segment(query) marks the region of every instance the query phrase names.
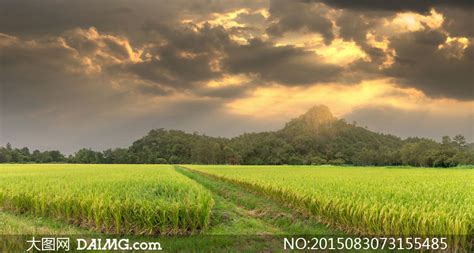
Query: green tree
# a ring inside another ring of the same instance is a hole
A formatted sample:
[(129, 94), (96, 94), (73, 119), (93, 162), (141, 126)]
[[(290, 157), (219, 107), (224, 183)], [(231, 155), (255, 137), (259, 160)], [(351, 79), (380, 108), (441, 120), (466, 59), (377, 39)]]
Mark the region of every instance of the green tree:
[(453, 142), (457, 144), (460, 147), (464, 147), (466, 144), (466, 140), (464, 136), (459, 134), (457, 135), (453, 138)]

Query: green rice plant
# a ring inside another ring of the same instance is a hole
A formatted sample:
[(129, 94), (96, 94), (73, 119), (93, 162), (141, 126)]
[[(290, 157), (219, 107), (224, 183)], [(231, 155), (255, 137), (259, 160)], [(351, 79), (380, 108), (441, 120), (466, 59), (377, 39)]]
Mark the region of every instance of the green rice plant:
[(208, 226), (213, 200), (209, 192), (200, 185), (176, 172), (171, 166), (158, 165), (60, 165), (0, 165), (0, 208), (6, 209), (21, 213), (28, 213), (60, 219), (71, 223), (88, 227), (102, 232), (120, 234), (181, 234), (194, 233), (204, 229)]
[(370, 235), (413, 236), (451, 236), (455, 238), (465, 238), (474, 234), (474, 172), (473, 168), (451, 169), (359, 167), (307, 166), (205, 166), (190, 165), (189, 168), (235, 183), (316, 216), (321, 220), (344, 228), (349, 232)]

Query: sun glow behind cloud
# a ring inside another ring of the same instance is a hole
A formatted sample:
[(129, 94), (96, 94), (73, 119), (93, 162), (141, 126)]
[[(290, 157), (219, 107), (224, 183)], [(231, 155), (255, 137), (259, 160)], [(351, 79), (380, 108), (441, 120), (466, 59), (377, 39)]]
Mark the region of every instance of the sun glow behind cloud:
[(471, 113), (467, 108), (474, 108), (474, 102), (471, 101), (465, 102), (449, 99), (433, 99), (428, 97), (420, 91), (413, 88), (402, 88), (397, 86), (389, 79), (379, 79), (381, 80), (365, 81), (355, 86), (345, 86), (337, 84), (321, 85), (306, 87), (294, 87), (272, 86), (257, 89), (251, 96), (237, 100), (227, 104), (227, 108), (232, 112), (238, 114), (251, 115), (262, 118), (275, 117), (294, 117), (304, 112), (304, 110), (316, 104), (324, 104), (329, 106), (335, 115), (340, 117), (349, 113), (355, 109), (366, 106), (377, 106), (381, 107), (386, 106), (411, 111), (424, 111), (435, 112), (439, 114), (451, 115), (455, 114), (464, 115)]
[(422, 30), (427, 28), (431, 29), (435, 29), (440, 28), (444, 21), (443, 15), (437, 12), (437, 11), (433, 9), (430, 11), (430, 15), (422, 15), (417, 13), (409, 12), (398, 13), (392, 20), (386, 20), (384, 26), (394, 31), (401, 32), (413, 32)]
[(362, 49), (353, 41), (346, 41), (340, 38), (334, 39), (331, 43), (326, 45), (322, 36), (317, 34), (288, 33), (276, 40), (276, 46), (294, 46), (298, 48), (302, 48), (306, 50), (311, 51), (317, 55), (322, 56), (322, 60), (327, 63), (341, 65), (346, 65), (358, 59), (368, 60), (368, 57)]
[(231, 86), (239, 86), (249, 82), (253, 79), (247, 75), (240, 74), (242, 75), (226, 75), (221, 78), (212, 80), (208, 82), (207, 82), (206, 86), (212, 88), (219, 88)]

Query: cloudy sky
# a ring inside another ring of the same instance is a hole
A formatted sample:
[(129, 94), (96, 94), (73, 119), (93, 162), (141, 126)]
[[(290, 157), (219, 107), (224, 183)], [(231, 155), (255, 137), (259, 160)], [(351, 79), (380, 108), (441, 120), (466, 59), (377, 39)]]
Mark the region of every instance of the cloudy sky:
[(126, 146), (153, 128), (168, 128), (199, 132), (214, 136), (235, 136), (242, 133), (278, 129), (287, 121), (317, 104), (327, 104), (335, 115), (373, 130), (403, 136), (421, 136), (439, 140), (442, 135), (462, 134), (473, 142), (474, 102), (474, 2), (470, 0), (428, 0), (424, 1), (402, 0), (378, 1), (310, 0), (302, 1), (264, 0), (178, 0), (172, 1), (142, 0), (0, 0), (0, 145), (27, 146), (40, 149), (58, 149), (68, 154), (84, 146), (99, 150), (111, 147)]

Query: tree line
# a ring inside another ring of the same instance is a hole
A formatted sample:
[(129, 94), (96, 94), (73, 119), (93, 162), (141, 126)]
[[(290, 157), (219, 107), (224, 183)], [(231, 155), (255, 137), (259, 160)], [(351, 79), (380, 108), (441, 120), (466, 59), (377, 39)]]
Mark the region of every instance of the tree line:
[(404, 139), (391, 135), (375, 133), (354, 123), (350, 124), (343, 120), (334, 118), (327, 107), (317, 106), (299, 117), (288, 122), (283, 129), (278, 131), (255, 133), (248, 133), (232, 138), (217, 138), (195, 133), (187, 133), (176, 130), (154, 129), (127, 148), (119, 148), (96, 151), (89, 149), (82, 149), (66, 157), (58, 151), (30, 152), (28, 148), (12, 148), (10, 144), (5, 147), (0, 147), (0, 163), (82, 163), (155, 164), (217, 164), (280, 165), (284, 164), (297, 165), (316, 165), (327, 164), (340, 165), (344, 164), (372, 166), (388, 165), (393, 166), (447, 167), (474, 164), (474, 145), (467, 143), (465, 137), (461, 135), (443, 137), (441, 142), (423, 138), (410, 138)]

